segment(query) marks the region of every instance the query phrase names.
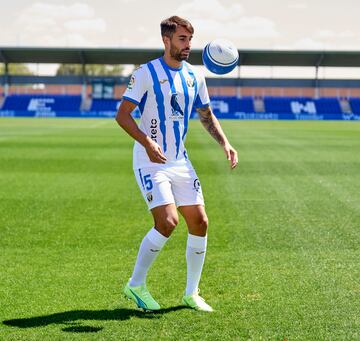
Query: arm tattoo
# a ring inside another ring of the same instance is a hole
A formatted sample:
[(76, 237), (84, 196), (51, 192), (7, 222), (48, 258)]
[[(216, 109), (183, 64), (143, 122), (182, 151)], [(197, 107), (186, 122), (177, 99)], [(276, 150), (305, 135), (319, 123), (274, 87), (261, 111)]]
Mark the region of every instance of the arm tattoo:
[(210, 107), (208, 106), (204, 108), (198, 108), (197, 111), (199, 115), (201, 123), (202, 123), (205, 128), (210, 134), (219, 144), (224, 145), (226, 141), (226, 138), (224, 134), (218, 121), (212, 112)]

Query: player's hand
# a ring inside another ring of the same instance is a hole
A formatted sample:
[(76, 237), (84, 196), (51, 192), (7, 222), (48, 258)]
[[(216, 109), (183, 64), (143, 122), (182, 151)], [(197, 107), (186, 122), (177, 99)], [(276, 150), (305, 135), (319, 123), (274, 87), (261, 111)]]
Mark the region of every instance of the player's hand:
[(157, 143), (150, 139), (149, 138), (148, 142), (145, 147), (150, 160), (155, 163), (159, 163), (164, 164), (166, 161), (167, 160), (161, 148)]
[(238, 158), (236, 150), (229, 144), (225, 144), (223, 148), (226, 156), (228, 158), (226, 159), (230, 161), (230, 165), (231, 169), (233, 169), (237, 166), (238, 162)]

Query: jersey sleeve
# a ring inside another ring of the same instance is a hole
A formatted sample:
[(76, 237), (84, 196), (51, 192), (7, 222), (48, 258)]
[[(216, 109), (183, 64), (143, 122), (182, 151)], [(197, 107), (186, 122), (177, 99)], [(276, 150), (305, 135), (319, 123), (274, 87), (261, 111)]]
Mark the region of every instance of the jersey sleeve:
[(198, 89), (198, 93), (195, 100), (194, 104), (194, 108), (202, 108), (207, 106), (210, 104), (210, 100), (206, 83), (205, 78), (202, 74), (200, 75), (199, 76)]
[(144, 94), (147, 90), (148, 84), (148, 75), (145, 64), (135, 69), (135, 70), (131, 76), (126, 90), (123, 95), (123, 99), (129, 100), (129, 101), (134, 103), (137, 105), (139, 104)]

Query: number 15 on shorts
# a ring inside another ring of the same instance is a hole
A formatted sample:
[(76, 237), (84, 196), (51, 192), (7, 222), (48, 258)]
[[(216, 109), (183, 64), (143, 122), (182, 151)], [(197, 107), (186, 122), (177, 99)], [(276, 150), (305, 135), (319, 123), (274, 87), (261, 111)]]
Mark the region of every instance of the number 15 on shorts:
[(153, 188), (153, 183), (151, 179), (151, 175), (150, 174), (142, 175), (140, 168), (139, 170), (139, 175), (143, 189), (149, 191), (151, 191)]
[(153, 184), (151, 179), (151, 175), (149, 174), (145, 175), (144, 174), (143, 180), (145, 189), (149, 191), (153, 189)]

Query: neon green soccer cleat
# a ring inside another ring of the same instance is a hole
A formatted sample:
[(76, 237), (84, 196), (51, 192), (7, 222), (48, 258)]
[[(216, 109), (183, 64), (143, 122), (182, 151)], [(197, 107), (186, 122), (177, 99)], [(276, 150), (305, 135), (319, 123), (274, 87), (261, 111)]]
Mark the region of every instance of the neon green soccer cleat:
[(125, 286), (123, 291), (126, 297), (127, 298), (135, 302), (139, 308), (143, 309), (145, 311), (155, 311), (160, 310), (160, 305), (156, 302), (147, 289), (145, 284), (135, 287), (130, 287), (128, 282), (126, 286)]
[(211, 312), (213, 312), (213, 310), (211, 306), (210, 307), (200, 295), (199, 297), (199, 289), (198, 292), (195, 293), (191, 295), (187, 295), (183, 296), (182, 301), (183, 304), (189, 307), (198, 311)]

